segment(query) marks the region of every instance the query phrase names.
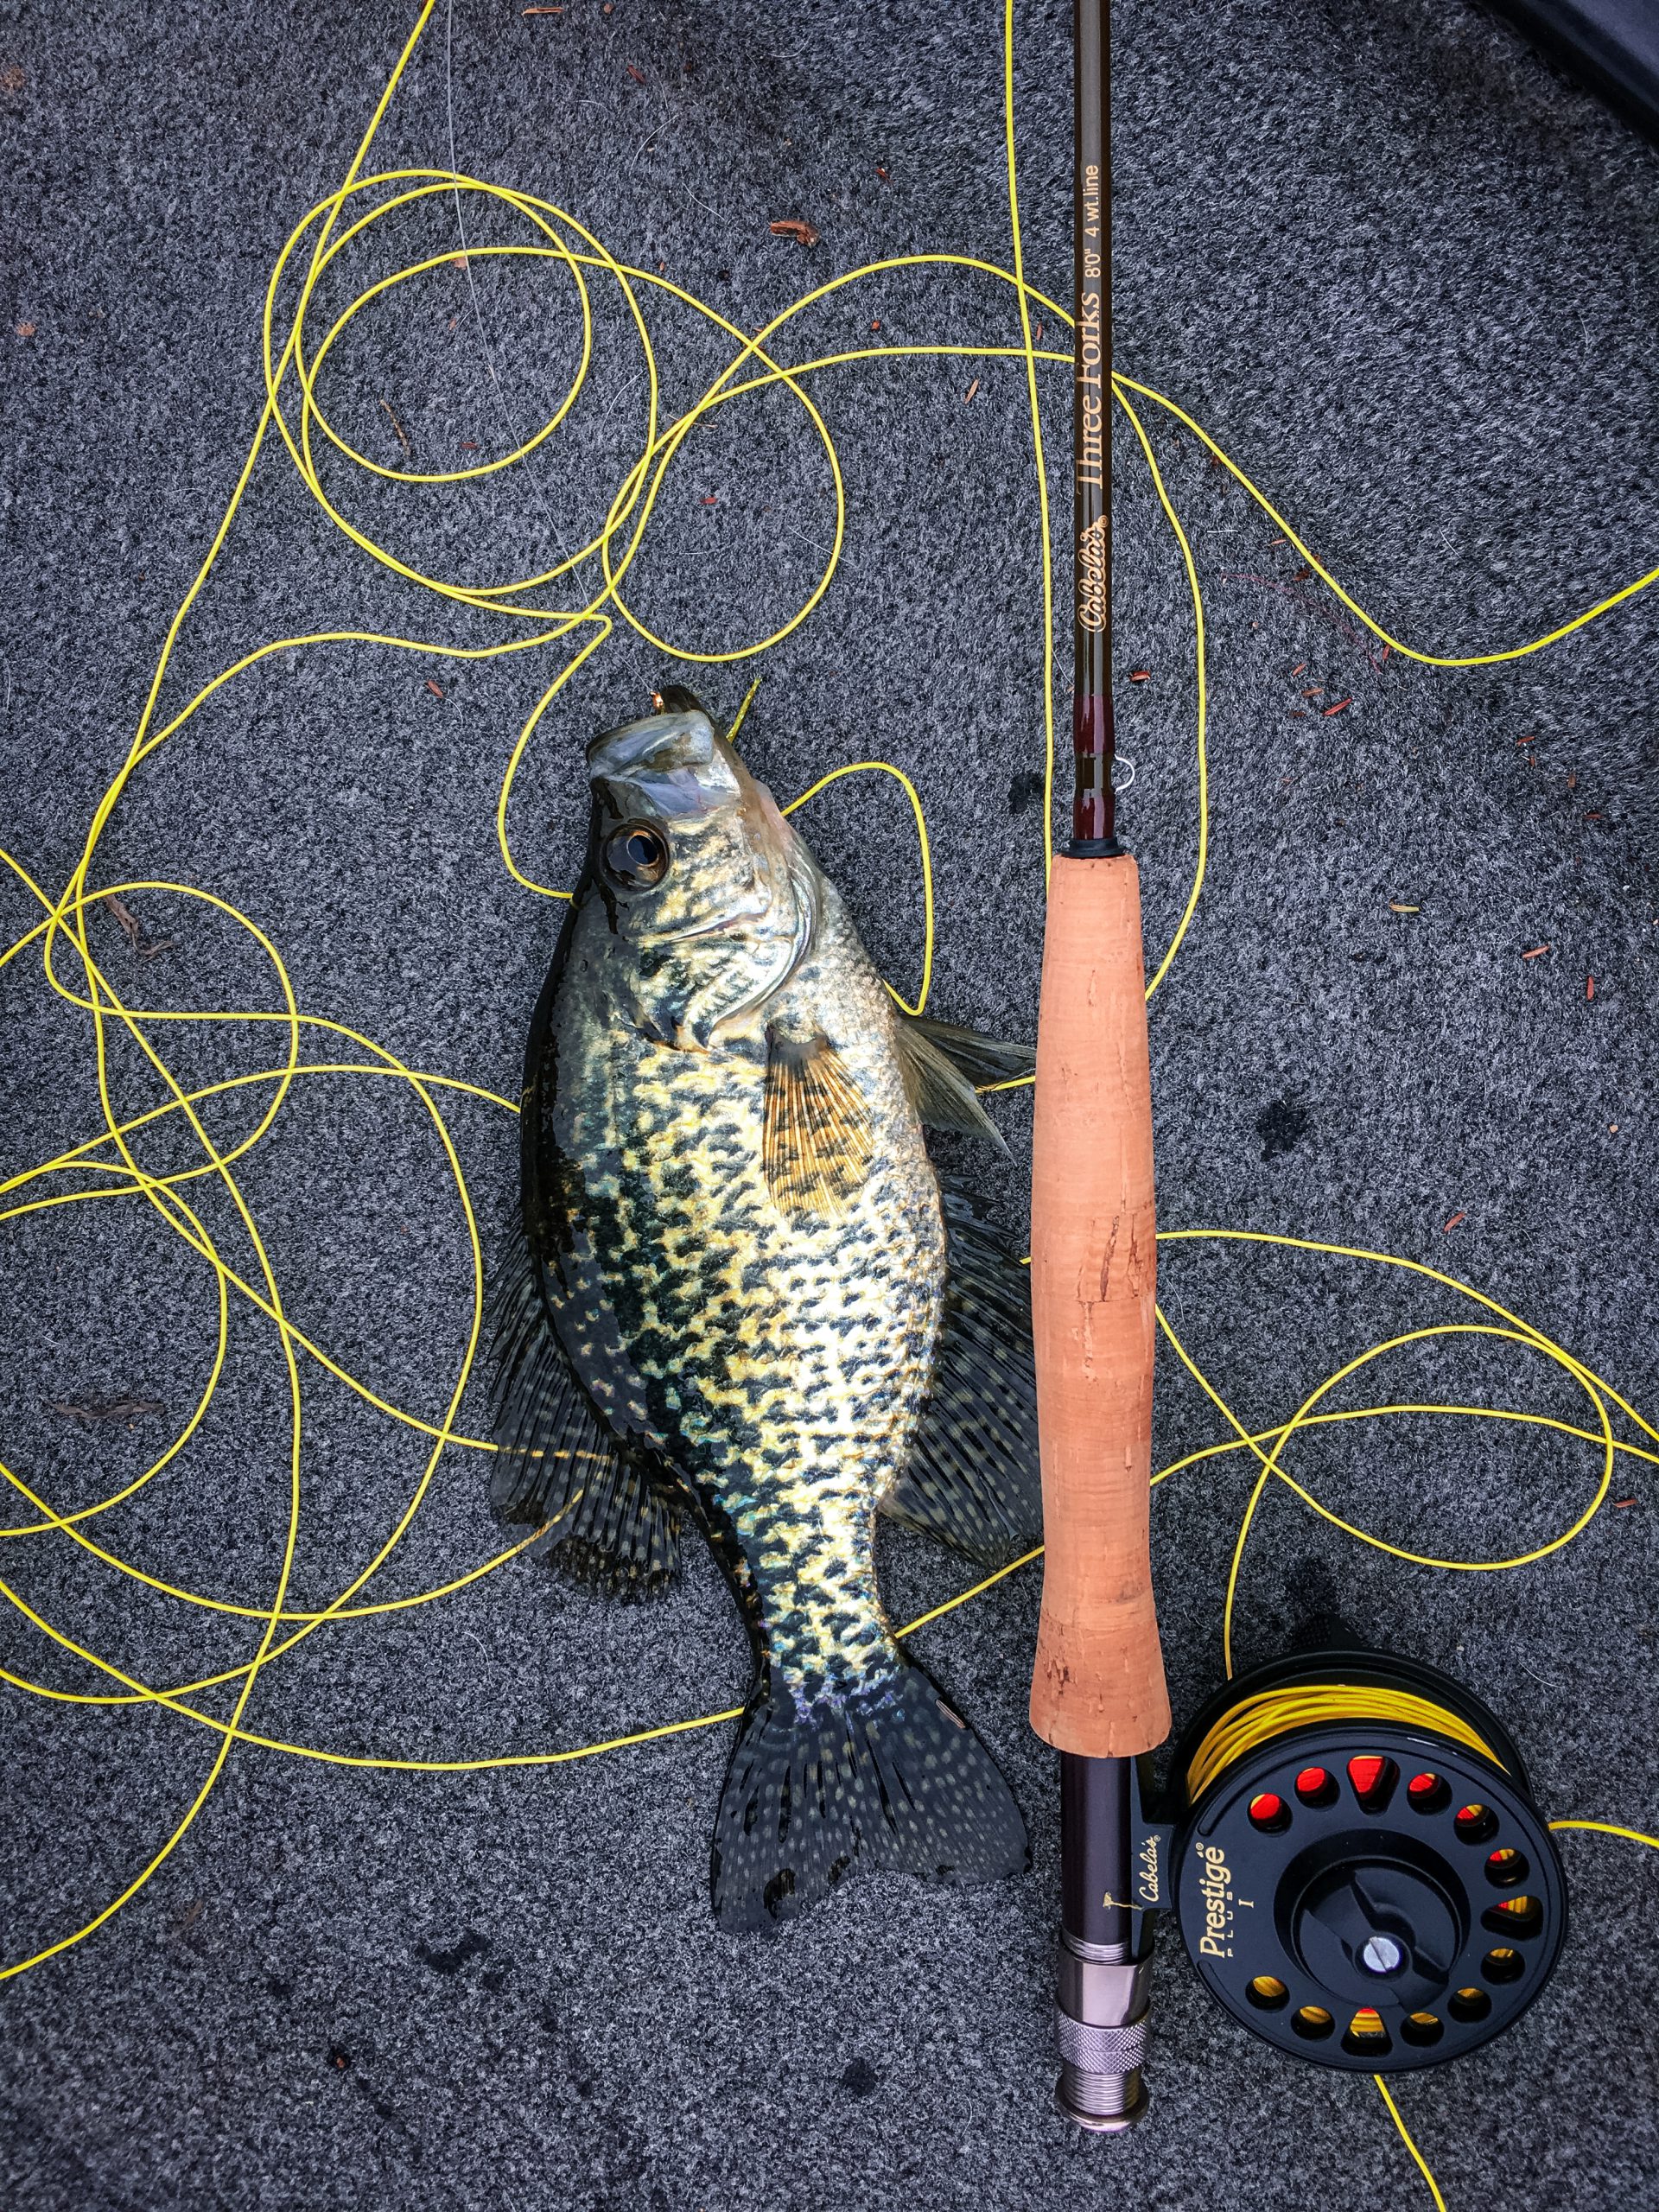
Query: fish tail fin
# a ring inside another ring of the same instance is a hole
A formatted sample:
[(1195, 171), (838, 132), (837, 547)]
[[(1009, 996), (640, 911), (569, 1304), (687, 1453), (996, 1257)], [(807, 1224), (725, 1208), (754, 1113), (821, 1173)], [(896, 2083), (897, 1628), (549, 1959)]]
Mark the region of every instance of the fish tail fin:
[(1023, 1872), (1030, 1861), (1024, 1822), (1007, 1782), (984, 1747), (920, 1669), (899, 1659), (892, 1669), (847, 1689), (823, 1692), (806, 1711), (764, 1675), (747, 1709), (723, 1787), (711, 1854), (711, 1889), (715, 1917), (728, 1933), (765, 1929), (810, 1910), (861, 1862), (963, 1883), (1000, 1878)]

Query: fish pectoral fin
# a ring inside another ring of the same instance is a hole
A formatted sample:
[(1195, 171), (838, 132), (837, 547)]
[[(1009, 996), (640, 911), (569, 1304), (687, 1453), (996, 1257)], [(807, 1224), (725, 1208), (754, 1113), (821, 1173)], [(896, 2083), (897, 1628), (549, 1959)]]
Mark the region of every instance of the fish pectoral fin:
[(824, 1695), (804, 1713), (786, 1690), (776, 1695), (764, 1679), (748, 1705), (723, 1786), (711, 1853), (711, 1891), (716, 1918), (728, 1933), (763, 1931), (797, 1916), (827, 1895), (860, 1860), (950, 1881), (983, 1881), (1018, 1874), (1030, 1864), (1024, 1822), (1003, 1776), (971, 1729), (951, 1711), (922, 1669), (900, 1661), (892, 1671)]
[(896, 1036), (906, 1089), (921, 1120), (929, 1126), (956, 1134), (983, 1137), (1007, 1149), (1001, 1134), (982, 1107), (974, 1085), (1011, 1080), (1030, 1074), (1035, 1065), (1033, 1048), (992, 1039), (964, 1027), (901, 1014), (896, 1017)]
[(491, 1491), (496, 1509), (509, 1521), (536, 1525), (540, 1532), (531, 1549), (568, 1579), (623, 1600), (653, 1596), (677, 1578), (680, 1514), (669, 1477), (641, 1447), (613, 1436), (572, 1367), (556, 1332), (544, 1269), (519, 1232), (497, 1285), (493, 1314), (497, 1381), (493, 1429), (497, 1454)]
[(834, 1217), (846, 1209), (865, 1181), (874, 1151), (868, 1104), (838, 1052), (821, 1033), (804, 1040), (790, 1039), (774, 1028), (768, 1030), (763, 1133), (764, 1169), (772, 1198), (782, 1213)]
[(985, 1565), (1006, 1565), (1043, 1541), (1029, 1274), (1007, 1242), (959, 1185), (939, 1178), (947, 1236), (945, 1303), (929, 1389), (907, 1463), (879, 1503), (890, 1517), (930, 1534)]

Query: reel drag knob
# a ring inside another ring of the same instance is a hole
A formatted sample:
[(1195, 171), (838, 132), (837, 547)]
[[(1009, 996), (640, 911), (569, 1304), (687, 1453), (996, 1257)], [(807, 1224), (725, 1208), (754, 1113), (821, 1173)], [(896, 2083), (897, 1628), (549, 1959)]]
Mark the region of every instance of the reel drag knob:
[(1444, 1996), (1462, 1940), (1458, 1914), (1452, 1900), (1430, 1876), (1399, 1861), (1367, 1856), (1377, 1849), (1375, 1837), (1363, 1834), (1337, 1839), (1319, 1854), (1327, 1863), (1309, 1879), (1291, 1911), (1291, 1944), (1315, 1979), (1362, 2004), (1370, 2002), (1381, 1983), (1395, 2003), (1429, 2006)]

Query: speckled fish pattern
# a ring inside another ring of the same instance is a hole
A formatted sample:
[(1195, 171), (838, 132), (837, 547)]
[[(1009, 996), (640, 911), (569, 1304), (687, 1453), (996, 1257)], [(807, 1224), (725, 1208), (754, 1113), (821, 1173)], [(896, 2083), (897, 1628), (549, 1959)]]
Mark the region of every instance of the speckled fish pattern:
[[(690, 702), (610, 732), (589, 748), (594, 810), (588, 861), (532, 1030), (524, 1098), (524, 1238), (503, 1289), (500, 1498), (523, 1518), (546, 1518), (545, 1556), (626, 1596), (671, 1580), (683, 1510), (707, 1530), (743, 1608), (757, 1649), (757, 1678), (715, 1826), (713, 1899), (727, 1925), (763, 1926), (802, 1910), (862, 1858), (957, 1878), (1008, 1872), (1025, 1862), (1023, 1825), (991, 1758), (896, 1643), (876, 1586), (873, 1517), (907, 1465), (939, 1371), (951, 1243), (898, 1013), (837, 895), (766, 792)], [(955, 1500), (936, 1531), (983, 1556), (1001, 1556), (1036, 1527), (1034, 1465), (1021, 1469), (1015, 1504), (988, 1529)]]

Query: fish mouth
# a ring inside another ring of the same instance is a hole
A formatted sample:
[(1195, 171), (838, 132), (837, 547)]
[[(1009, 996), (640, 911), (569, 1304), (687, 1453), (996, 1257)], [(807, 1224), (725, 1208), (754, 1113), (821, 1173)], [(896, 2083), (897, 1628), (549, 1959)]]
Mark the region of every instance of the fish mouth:
[(733, 763), (718, 743), (713, 724), (699, 707), (677, 705), (666, 710), (635, 719), (600, 734), (586, 747), (588, 779), (621, 814), (654, 814), (668, 818), (704, 816), (741, 798), (741, 785)]

